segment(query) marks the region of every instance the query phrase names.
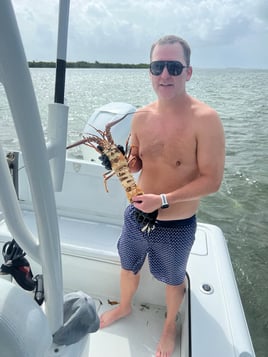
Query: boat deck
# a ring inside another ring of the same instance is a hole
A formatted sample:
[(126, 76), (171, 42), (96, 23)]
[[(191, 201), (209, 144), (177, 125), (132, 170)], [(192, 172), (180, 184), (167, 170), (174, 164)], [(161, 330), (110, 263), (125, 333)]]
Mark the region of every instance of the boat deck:
[[(132, 314), (126, 318), (118, 321), (112, 325), (95, 333), (91, 334), (90, 339), (90, 357), (101, 357), (105, 356), (114, 357), (122, 356), (127, 357), (151, 357), (155, 356), (156, 349), (162, 329), (164, 318), (165, 320), (165, 308), (148, 304), (134, 304)], [(106, 311), (111, 309), (112, 307), (107, 300), (101, 299), (102, 304), (97, 302), (99, 315)], [(180, 357), (180, 336), (178, 335), (176, 349), (173, 357)]]
[[(81, 290), (90, 295), (94, 298), (97, 312), (99, 316), (104, 312), (112, 309), (118, 303), (120, 264), (116, 246), (121, 227), (114, 225), (108, 225), (63, 217), (59, 217), (59, 224), (62, 241), (62, 253), (64, 287), (65, 293)], [(122, 356), (127, 357), (153, 357), (162, 331), (166, 310), (164, 303), (164, 288), (149, 274), (148, 262), (146, 261), (141, 279), (141, 283), (134, 300), (132, 314), (126, 318), (118, 321), (106, 328), (90, 335), (90, 347), (88, 351), (83, 353), (83, 357), (101, 357), (105, 356), (114, 357)], [(23, 210), (23, 217), (26, 224), (31, 231), (36, 234), (36, 226), (33, 211)], [(178, 314), (178, 338), (174, 356), (181, 357), (181, 316), (186, 316), (182, 308), (182, 314)], [(10, 233), (3, 220), (0, 224), (0, 248), (6, 240), (11, 238)], [(34, 274), (41, 271), (41, 267), (28, 256)], [(66, 346), (57, 346), (56, 356), (64, 355)]]
[[(189, 284), (185, 301), (182, 311), (183, 322), (174, 357), (202, 356), (213, 357), (236, 356), (243, 352), (252, 350), (244, 315), (224, 239), (221, 233), (217, 227), (198, 223), (195, 243), (192, 249), (187, 270), (189, 275)], [(119, 301), (119, 286), (120, 264), (116, 246), (121, 229), (119, 225), (88, 221), (59, 216), (59, 224), (61, 240), (63, 271), (63, 280), (65, 292), (81, 290), (96, 299), (97, 311), (99, 315), (113, 307), (110, 301)], [(85, 357), (121, 356), (126, 357), (150, 357), (154, 355), (163, 325), (165, 314), (165, 293), (162, 284), (152, 277), (147, 262), (142, 269), (140, 285), (134, 300), (134, 311), (128, 318), (120, 320), (111, 326), (90, 335), (90, 348), (80, 356)], [(36, 234), (36, 226), (33, 211), (23, 210), (23, 218), (25, 223), (32, 232)], [(4, 221), (0, 221), (0, 250), (6, 240), (10, 240), (11, 235)], [(34, 274), (39, 273), (41, 267), (28, 256)], [(63, 349), (58, 347), (58, 352), (51, 356), (64, 356), (73, 357), (74, 354), (59, 353)], [(208, 293), (202, 288), (203, 284), (209, 285), (211, 289)], [(189, 343), (192, 349), (189, 355)], [(247, 356), (254, 356), (252, 352)]]

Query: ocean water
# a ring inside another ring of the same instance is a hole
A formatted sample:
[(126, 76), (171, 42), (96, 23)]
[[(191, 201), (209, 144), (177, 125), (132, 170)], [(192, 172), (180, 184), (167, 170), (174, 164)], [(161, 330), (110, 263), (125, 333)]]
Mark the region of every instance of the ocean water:
[[(194, 69), (193, 76), (188, 85), (188, 93), (206, 102), (217, 110), (223, 122), (226, 138), (226, 161), (224, 178), (221, 188), (217, 193), (203, 199), (198, 214), (199, 221), (215, 224), (222, 229), (227, 241), (242, 301), (257, 357), (268, 357), (268, 351), (268, 206), (267, 202), (268, 194), (268, 70), (221, 69)], [(88, 118), (95, 109), (110, 102), (118, 101), (127, 102), (135, 106), (140, 107), (155, 99), (146, 70), (120, 69), (101, 70), (97, 69), (67, 70), (66, 79), (66, 102), (70, 107), (68, 137), (69, 142), (77, 140)], [(33, 69), (31, 71), (45, 134), (47, 125), (48, 103), (53, 102), (54, 82), (54, 69)], [(18, 149), (19, 145), (3, 88), (0, 84), (0, 142), (6, 150)], [(80, 155), (74, 151), (73, 155)]]

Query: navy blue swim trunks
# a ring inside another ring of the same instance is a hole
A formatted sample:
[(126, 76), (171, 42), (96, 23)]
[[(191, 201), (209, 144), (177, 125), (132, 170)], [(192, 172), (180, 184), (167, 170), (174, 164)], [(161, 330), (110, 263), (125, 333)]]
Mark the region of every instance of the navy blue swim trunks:
[(133, 271), (134, 275), (140, 271), (148, 253), (148, 260), (151, 273), (156, 279), (170, 285), (179, 285), (183, 283), (185, 278), (187, 261), (193, 244), (195, 239), (196, 226), (197, 226), (195, 215), (189, 218), (181, 220), (164, 221), (156, 220), (155, 229), (149, 233), (141, 231), (141, 226), (136, 220), (134, 214), (135, 208), (132, 204), (125, 209), (124, 219), (124, 223), (118, 243), (118, 250), (121, 261), (121, 265), (123, 269)]

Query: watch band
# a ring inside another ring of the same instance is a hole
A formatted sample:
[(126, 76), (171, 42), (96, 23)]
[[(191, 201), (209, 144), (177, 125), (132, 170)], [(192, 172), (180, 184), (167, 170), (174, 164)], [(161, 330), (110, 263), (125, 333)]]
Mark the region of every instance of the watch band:
[(169, 207), (169, 206), (166, 195), (164, 194), (160, 194), (161, 199), (162, 201), (161, 208), (164, 209)]

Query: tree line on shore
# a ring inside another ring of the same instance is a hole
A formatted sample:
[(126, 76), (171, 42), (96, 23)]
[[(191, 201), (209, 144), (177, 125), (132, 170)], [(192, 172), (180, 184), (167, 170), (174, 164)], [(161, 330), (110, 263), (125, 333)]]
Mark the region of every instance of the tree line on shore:
[[(66, 68), (112, 68), (133, 69), (141, 69), (148, 68), (148, 64), (142, 63), (138, 64), (134, 64), (112, 63), (103, 63), (96, 61), (92, 63), (90, 62), (83, 61), (80, 61), (76, 62), (67, 62), (66, 64)], [(30, 68), (53, 68), (57, 67), (55, 62), (33, 61), (29, 61), (28, 64)]]

